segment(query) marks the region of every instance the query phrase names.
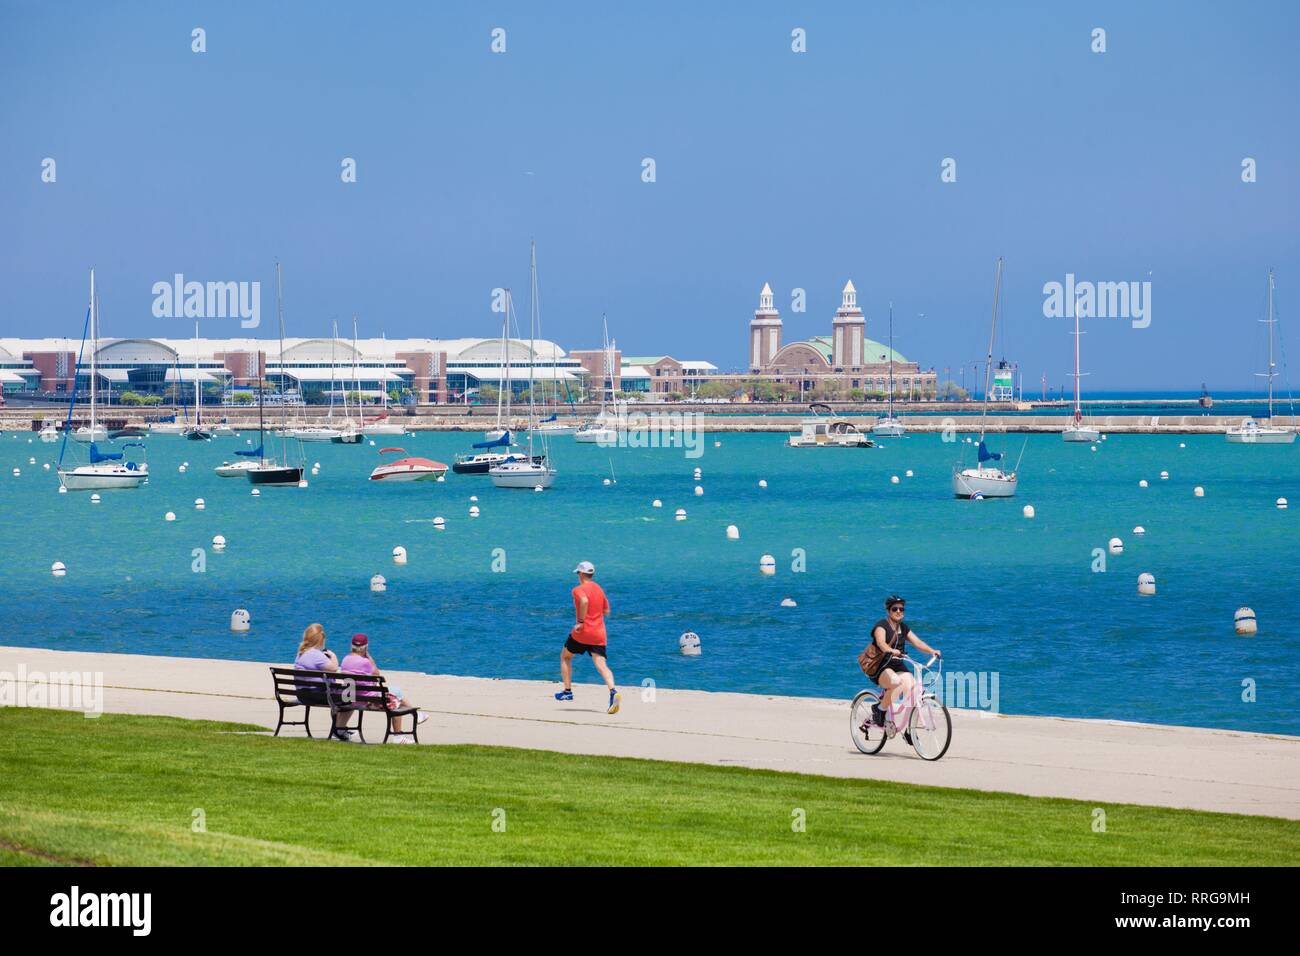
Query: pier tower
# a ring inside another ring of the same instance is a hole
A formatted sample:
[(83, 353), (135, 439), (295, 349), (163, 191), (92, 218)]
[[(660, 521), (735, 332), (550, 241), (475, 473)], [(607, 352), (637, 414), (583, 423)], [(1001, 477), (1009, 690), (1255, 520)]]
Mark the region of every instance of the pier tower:
[(761, 291), (759, 305), (750, 324), (750, 372), (758, 372), (766, 368), (781, 347), (782, 322), (773, 302), (773, 293), (769, 284), (765, 283)]
[(842, 293), (842, 302), (833, 319), (832, 365), (836, 370), (857, 369), (864, 365), (863, 345), (865, 337), (865, 318), (856, 301), (856, 290), (851, 280), (846, 283)]

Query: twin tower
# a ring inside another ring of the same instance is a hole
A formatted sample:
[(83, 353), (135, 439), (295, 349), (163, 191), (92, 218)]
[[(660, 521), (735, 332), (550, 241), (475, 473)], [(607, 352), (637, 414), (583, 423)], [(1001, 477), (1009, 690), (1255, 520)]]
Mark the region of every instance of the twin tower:
[[(834, 371), (857, 371), (864, 365), (865, 318), (856, 301), (856, 290), (852, 281), (848, 281), (842, 290), (842, 302), (833, 319), (832, 353), (830, 363)], [(761, 289), (759, 306), (750, 325), (750, 346), (749, 365), (752, 372), (764, 371), (780, 364), (782, 322), (773, 302), (773, 293), (768, 283)]]

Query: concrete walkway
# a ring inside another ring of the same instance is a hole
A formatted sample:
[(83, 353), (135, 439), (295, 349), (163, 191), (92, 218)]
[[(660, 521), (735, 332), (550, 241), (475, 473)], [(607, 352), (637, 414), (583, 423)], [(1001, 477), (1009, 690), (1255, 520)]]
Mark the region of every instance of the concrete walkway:
[[(574, 703), (556, 704), (551, 683), (387, 672), (388, 679), (432, 715), (420, 729), (423, 742), (501, 745), (574, 753), (683, 761), (1081, 799), (1099, 804), (1130, 803), (1300, 819), (1300, 737), (1058, 718), (989, 716), (967, 711), (953, 711), (953, 743), (947, 755), (935, 764), (922, 761), (897, 738), (877, 756), (860, 755), (849, 740), (847, 701), (658, 689), (652, 700), (643, 699), (641, 688), (624, 688), (621, 713), (607, 716), (603, 686), (576, 685)], [(0, 680), (12, 681), (23, 672), (29, 688), (49, 673), (75, 671), (102, 674), (104, 711), (234, 721), (274, 727), (276, 716), (267, 664), (227, 661), (0, 647)], [(323, 735), (328, 720), (317, 711), (313, 731)], [(383, 730), (373, 714), (366, 725)]]

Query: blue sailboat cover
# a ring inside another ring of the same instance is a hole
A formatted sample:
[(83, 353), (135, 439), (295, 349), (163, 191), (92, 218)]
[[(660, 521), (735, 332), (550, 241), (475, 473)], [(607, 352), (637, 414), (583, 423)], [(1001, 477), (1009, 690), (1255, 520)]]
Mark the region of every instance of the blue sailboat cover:
[(96, 443), (92, 442), (89, 448), (89, 456), (92, 464), (96, 464), (107, 461), (121, 460), (123, 457), (123, 453), (104, 453), (99, 451)]
[(263, 446), (259, 445), (257, 448), (250, 450), (236, 450), (235, 454), (240, 456), (255, 457), (263, 457)]
[(984, 441), (980, 441), (978, 448), (978, 460), (982, 463), (990, 460), (997, 461), (1002, 459), (1002, 453), (998, 452), (990, 452), (987, 448)]
[(509, 447), (511, 443), (511, 433), (507, 430), (502, 436), (494, 440), (471, 444), (473, 449), (482, 449), (498, 447)]

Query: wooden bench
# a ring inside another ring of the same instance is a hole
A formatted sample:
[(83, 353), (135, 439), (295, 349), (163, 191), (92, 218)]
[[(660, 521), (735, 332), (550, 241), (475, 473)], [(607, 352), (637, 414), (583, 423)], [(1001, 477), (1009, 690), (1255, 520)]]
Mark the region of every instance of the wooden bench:
[[(329, 737), (335, 736), (336, 718), (339, 714), (357, 714), (355, 726), (345, 725), (339, 729), (355, 730), (364, 744), (363, 720), (366, 713), (375, 712), (385, 714), (385, 744), (392, 734), (392, 718), (411, 716), (411, 735), (418, 744), (418, 707), (397, 708), (389, 705), (389, 690), (383, 675), (366, 675), (271, 666), (275, 699), (279, 708), (279, 716), (274, 735), (278, 736), (281, 728), (288, 726), (303, 726), (309, 737), (313, 737), (309, 724), (311, 707), (327, 708), (330, 715)], [(297, 707), (305, 708), (302, 721), (285, 720), (286, 712)]]

